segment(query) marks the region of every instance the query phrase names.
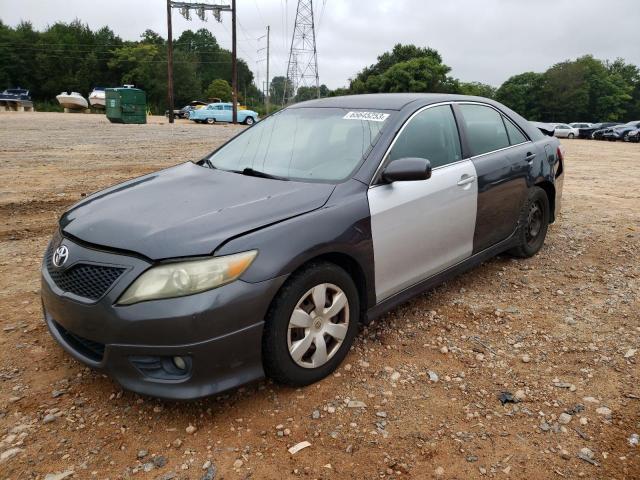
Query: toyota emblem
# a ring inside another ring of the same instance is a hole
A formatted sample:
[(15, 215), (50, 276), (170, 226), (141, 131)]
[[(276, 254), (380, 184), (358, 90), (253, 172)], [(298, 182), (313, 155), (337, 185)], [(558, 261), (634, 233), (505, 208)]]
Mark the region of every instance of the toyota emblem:
[(62, 245), (55, 250), (53, 257), (53, 262), (54, 266), (58, 267), (62, 267), (66, 262), (69, 256), (69, 252), (67, 246)]

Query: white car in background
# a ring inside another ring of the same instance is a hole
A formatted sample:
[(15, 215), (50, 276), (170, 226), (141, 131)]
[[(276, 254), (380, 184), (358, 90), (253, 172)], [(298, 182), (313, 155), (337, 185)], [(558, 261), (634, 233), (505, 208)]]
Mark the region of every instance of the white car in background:
[(591, 128), (592, 126), (592, 124), (591, 123), (583, 122), (575, 122), (568, 125), (572, 127), (573, 128), (578, 128), (576, 129), (585, 128)]
[(554, 136), (560, 138), (568, 138), (570, 139), (577, 138), (579, 133), (579, 129), (571, 126), (567, 124), (555, 124)]

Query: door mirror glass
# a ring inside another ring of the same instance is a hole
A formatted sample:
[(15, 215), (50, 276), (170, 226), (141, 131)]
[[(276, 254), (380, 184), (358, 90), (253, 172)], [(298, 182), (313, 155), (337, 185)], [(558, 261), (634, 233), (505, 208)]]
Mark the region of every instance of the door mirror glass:
[(407, 157), (397, 159), (388, 164), (383, 171), (381, 176), (384, 183), (392, 183), (398, 181), (417, 181), (430, 179), (432, 170), (430, 161), (423, 158)]

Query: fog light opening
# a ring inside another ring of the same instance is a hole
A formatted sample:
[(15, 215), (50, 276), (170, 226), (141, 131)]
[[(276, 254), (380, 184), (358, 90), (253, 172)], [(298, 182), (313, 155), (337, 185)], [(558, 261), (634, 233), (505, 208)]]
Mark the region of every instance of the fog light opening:
[(185, 371), (187, 370), (187, 363), (183, 357), (179, 356), (174, 356), (172, 359), (174, 365), (178, 370)]

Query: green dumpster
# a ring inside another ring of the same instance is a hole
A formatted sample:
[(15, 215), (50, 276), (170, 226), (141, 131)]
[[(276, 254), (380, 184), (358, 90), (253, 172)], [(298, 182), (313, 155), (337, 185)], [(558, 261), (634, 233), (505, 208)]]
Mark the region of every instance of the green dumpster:
[(110, 122), (114, 123), (137, 124), (146, 124), (146, 97), (145, 92), (137, 88), (125, 87), (118, 88), (107, 88), (105, 91), (106, 115)]

